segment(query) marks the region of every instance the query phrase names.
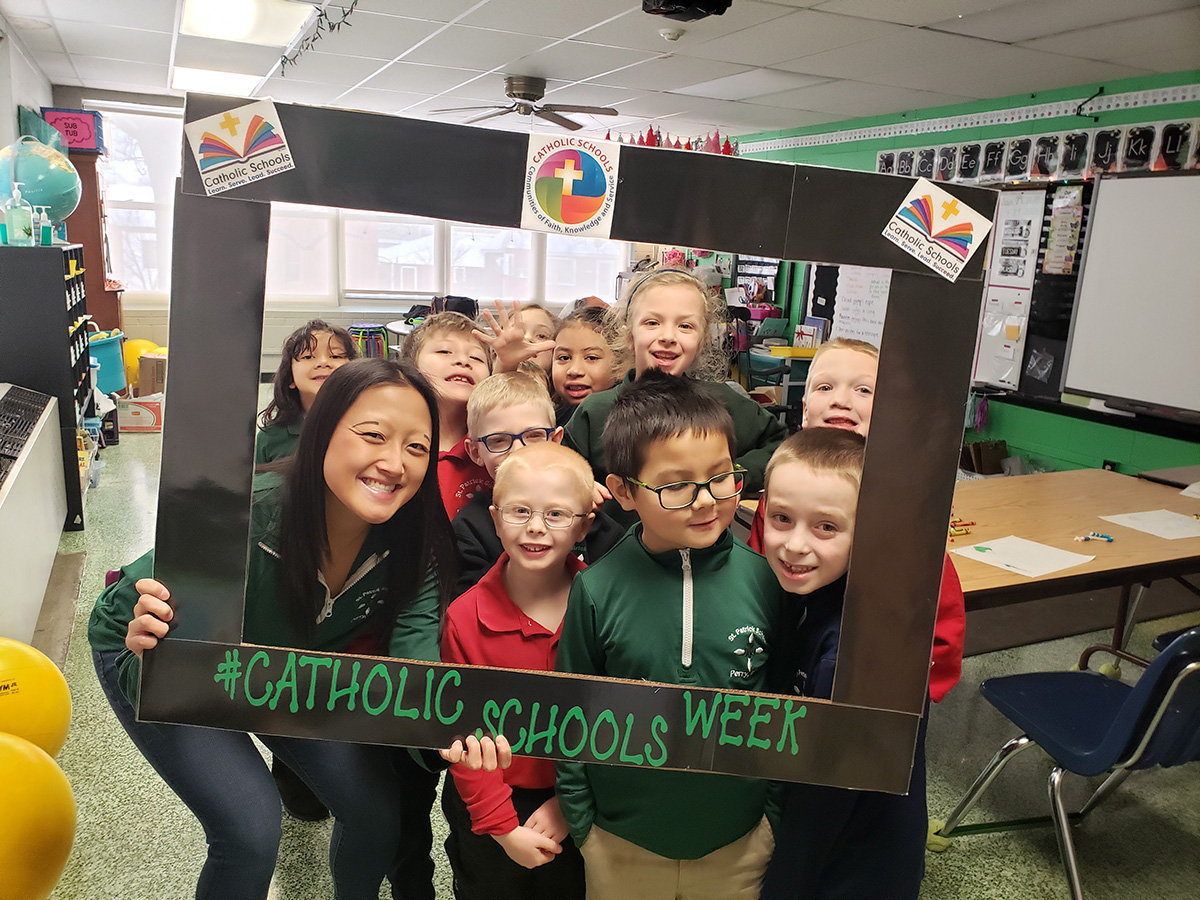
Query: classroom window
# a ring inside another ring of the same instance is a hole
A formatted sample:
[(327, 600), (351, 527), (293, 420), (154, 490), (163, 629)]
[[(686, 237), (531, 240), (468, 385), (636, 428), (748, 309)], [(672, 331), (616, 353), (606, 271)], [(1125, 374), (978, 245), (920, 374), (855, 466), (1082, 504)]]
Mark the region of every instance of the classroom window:
[(577, 299), (594, 295), (606, 300), (613, 299), (617, 274), (629, 265), (629, 244), (624, 242), (576, 236), (551, 235), (546, 235), (546, 265), (545, 300), (550, 303), (570, 303)]
[(321, 301), (337, 294), (337, 209), (281, 203), (272, 203), (267, 262), (266, 289), (268, 300), (280, 298), (291, 300)]
[(507, 229), (484, 226), (453, 224), (450, 228), (450, 293), (482, 299), (502, 298), (523, 300), (536, 298), (533, 286), (533, 233), (516, 229)]
[(439, 293), (441, 286), (439, 259), (438, 223), (434, 220), (410, 216), (344, 211), (342, 215), (342, 236), (345, 265), (343, 285), (347, 292), (407, 293)]

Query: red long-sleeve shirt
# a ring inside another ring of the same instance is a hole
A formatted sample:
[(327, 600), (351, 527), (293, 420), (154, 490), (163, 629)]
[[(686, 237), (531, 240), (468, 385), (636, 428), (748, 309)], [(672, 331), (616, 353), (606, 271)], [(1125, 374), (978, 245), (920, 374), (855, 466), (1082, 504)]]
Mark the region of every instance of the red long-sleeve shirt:
[[(551, 632), (525, 615), (509, 597), (503, 582), (503, 572), (509, 558), (505, 552), (477, 584), (453, 602), (446, 613), (442, 642), (442, 661), (528, 670), (553, 671), (561, 628)], [(515, 755), (510, 769), (495, 772), (471, 771), (461, 764), (450, 767), (456, 786), (470, 814), (473, 833), (501, 835), (521, 825), (511, 799), (511, 787), (542, 789), (555, 786), (555, 771), (553, 761)], [(566, 562), (572, 576), (586, 565), (571, 554)]]

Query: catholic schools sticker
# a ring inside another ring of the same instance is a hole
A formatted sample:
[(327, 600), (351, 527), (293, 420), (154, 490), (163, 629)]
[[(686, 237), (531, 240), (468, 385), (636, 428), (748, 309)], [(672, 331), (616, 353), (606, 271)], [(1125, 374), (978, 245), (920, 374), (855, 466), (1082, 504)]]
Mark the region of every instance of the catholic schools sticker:
[(185, 132), (200, 171), (206, 195), (210, 196), (296, 168), (273, 102), (264, 100), (252, 103), (186, 124)]
[(531, 134), (527, 156), (521, 228), (561, 234), (609, 238), (616, 189), (620, 147), (619, 143), (569, 136), (557, 137)]
[(991, 222), (946, 191), (924, 178), (920, 178), (882, 232), (883, 236), (952, 282), (956, 281), (966, 264), (983, 243), (991, 228)]

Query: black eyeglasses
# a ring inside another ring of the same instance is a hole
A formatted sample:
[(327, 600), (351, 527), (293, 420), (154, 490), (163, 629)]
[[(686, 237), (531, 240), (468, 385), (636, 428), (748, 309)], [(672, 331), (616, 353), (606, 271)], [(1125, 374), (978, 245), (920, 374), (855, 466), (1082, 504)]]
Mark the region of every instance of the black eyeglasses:
[(512, 448), (514, 441), (518, 440), (524, 445), (548, 441), (555, 429), (551, 428), (530, 428), (518, 433), (495, 432), (473, 439), (478, 443), (482, 444), (490, 453), (506, 453)]
[(568, 509), (560, 508), (554, 508), (543, 510), (538, 510), (522, 505), (498, 506), (501, 518), (504, 522), (514, 525), (526, 525), (534, 515), (540, 515), (547, 528), (560, 529), (569, 527), (575, 518), (583, 517), (587, 514), (577, 514)]
[(703, 482), (683, 481), (656, 487), (651, 486), (631, 477), (626, 477), (625, 480), (655, 493), (664, 509), (669, 510), (683, 509), (692, 506), (698, 497), (701, 488), (705, 488), (715, 500), (728, 500), (738, 495), (743, 491), (745, 470), (737, 466), (735, 470), (717, 475)]

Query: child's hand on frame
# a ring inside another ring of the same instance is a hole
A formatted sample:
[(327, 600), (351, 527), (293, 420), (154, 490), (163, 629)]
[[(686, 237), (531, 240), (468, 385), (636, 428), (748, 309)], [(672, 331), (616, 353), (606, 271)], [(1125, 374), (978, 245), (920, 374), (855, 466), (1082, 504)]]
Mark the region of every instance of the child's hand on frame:
[(139, 596), (133, 611), (134, 618), (129, 622), (125, 642), (127, 648), (140, 658), (144, 650), (154, 648), (161, 638), (165, 637), (169, 630), (169, 623), (173, 617), (173, 611), (168, 602), (171, 594), (163, 584), (153, 579), (141, 579), (134, 584)]
[(569, 828), (561, 809), (558, 798), (554, 796), (544, 803), (530, 815), (523, 826), (531, 829), (554, 841), (561, 843), (569, 833)]
[(479, 329), (472, 332), (478, 339), (490, 346), (496, 357), (495, 373), (516, 371), (521, 362), (527, 359), (532, 359), (540, 353), (553, 349), (556, 343), (552, 340), (534, 343), (525, 335), (519, 301), (512, 301), (511, 316), (498, 301), (495, 305), (496, 315), (487, 310), (483, 310), (483, 316), (494, 333), (489, 335)]
[(559, 843), (525, 826), (519, 826), (504, 835), (493, 835), (510, 859), (525, 868), (532, 869), (552, 861), (563, 849)]
[(439, 755), (446, 761), (452, 764), (460, 764), (473, 771), (494, 771), (508, 768), (513, 760), (509, 742), (502, 736), (498, 736), (494, 739), (486, 735), (480, 740), (474, 734), (466, 736), (465, 740), (455, 740), (449, 748), (438, 750)]
[(612, 494), (605, 485), (600, 482), (594, 482), (592, 499), (594, 511), (599, 511), (603, 505), (605, 501), (612, 499)]

